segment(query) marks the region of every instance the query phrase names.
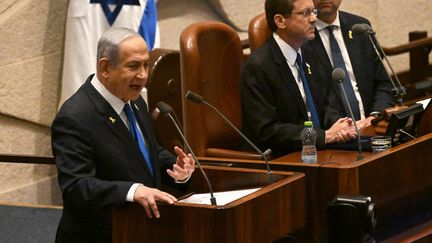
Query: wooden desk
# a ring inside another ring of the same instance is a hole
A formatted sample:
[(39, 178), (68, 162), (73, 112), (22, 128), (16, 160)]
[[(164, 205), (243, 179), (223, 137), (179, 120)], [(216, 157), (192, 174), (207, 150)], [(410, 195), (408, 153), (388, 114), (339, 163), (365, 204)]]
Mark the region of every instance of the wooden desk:
[[(430, 152), (432, 148), (432, 134), (428, 134), (415, 140), (399, 145), (379, 154), (373, 154), (369, 152), (364, 152), (364, 159), (355, 162), (357, 151), (325, 150), (318, 151), (318, 164), (302, 164), (299, 151), (276, 159), (270, 162), (272, 170), (298, 171), (306, 174), (306, 184), (308, 211), (308, 224), (316, 238), (326, 233), (326, 220), (325, 215), (327, 203), (331, 201), (337, 194), (359, 194), (371, 197), (376, 206), (378, 215), (377, 237), (385, 238), (397, 232), (393, 232), (390, 226), (401, 219), (403, 223), (405, 218), (411, 218), (432, 208), (432, 156)], [(201, 163), (210, 162), (223, 162), (228, 166), (235, 166), (265, 169), (265, 164), (261, 161), (205, 158), (201, 158)], [(396, 227), (401, 230), (402, 225)]]

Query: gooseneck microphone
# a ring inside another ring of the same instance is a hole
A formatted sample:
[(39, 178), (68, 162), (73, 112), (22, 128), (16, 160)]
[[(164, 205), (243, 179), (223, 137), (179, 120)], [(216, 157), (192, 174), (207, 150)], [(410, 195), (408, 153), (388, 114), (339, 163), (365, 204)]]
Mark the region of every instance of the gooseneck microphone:
[(362, 148), (360, 135), (359, 130), (354, 117), (346, 92), (343, 85), (344, 80), (345, 76), (345, 71), (341, 68), (335, 68), (332, 72), (332, 79), (336, 82), (337, 82), (342, 94), (344, 101), (347, 105), (349, 112), (350, 118), (352, 119), (357, 134), (358, 146), (358, 153), (356, 161), (361, 160), (364, 158), (364, 157), (362, 153)]
[(202, 168), (199, 161), (198, 160), (187, 141), (183, 134), (182, 130), (174, 118), (171, 114), (172, 113), (174, 114), (172, 107), (167, 104), (166, 103), (161, 101), (157, 105), (157, 107), (162, 115), (165, 116), (169, 117), (173, 123), (188, 149), (192, 155), (206, 182), (208, 186), (210, 195), (210, 199), (211, 205), (217, 205), (216, 200), (214, 196), (212, 186), (206, 174)]
[[(356, 24), (352, 26), (352, 30), (354, 34), (360, 35), (364, 34), (368, 35), (369, 39), (373, 46), (376, 53), (380, 60), (393, 87), (392, 91), (397, 100), (398, 104), (402, 105), (402, 98), (406, 93), (406, 88), (402, 85), (393, 68), (377, 39), (375, 35), (376, 34), (371, 27), (371, 26), (365, 23), (360, 24)], [(384, 58), (387, 64), (391, 71), (391, 75), (387, 70), (384, 63), (383, 58)], [(392, 75), (396, 78), (396, 82), (393, 80)]]
[(271, 170), (269, 165), (268, 156), (272, 153), (271, 149), (267, 149), (267, 150), (263, 152), (244, 135), (235, 125), (230, 122), (226, 116), (221, 113), (218, 109), (209, 103), (205, 101), (203, 97), (189, 90), (186, 94), (185, 98), (186, 98), (191, 101), (198, 104), (204, 104), (208, 106), (213, 110), (228, 124), (247, 142), (256, 152), (258, 152), (265, 161), (267, 170), (268, 177), (270, 182), (274, 181)]

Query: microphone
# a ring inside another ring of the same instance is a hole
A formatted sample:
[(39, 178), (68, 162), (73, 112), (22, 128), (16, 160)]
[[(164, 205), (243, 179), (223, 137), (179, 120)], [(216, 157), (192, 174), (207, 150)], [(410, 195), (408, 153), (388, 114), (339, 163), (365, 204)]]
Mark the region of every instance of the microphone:
[[(356, 24), (352, 26), (352, 31), (356, 34), (360, 35), (364, 34), (368, 35), (369, 39), (372, 44), (377, 55), (379, 57), (382, 64), (385, 67), (385, 64), (382, 58), (386, 61), (387, 65), (391, 71), (391, 75), (386, 68), (385, 69), (387, 75), (393, 87), (392, 91), (394, 95), (397, 99), (398, 104), (402, 105), (402, 96), (406, 95), (406, 88), (402, 85), (386, 55), (385, 55), (384, 51), (379, 43), (379, 42), (375, 35), (376, 33), (371, 27), (371, 26), (365, 23), (360, 24)], [(393, 80), (392, 75), (396, 78), (396, 82)]]
[(210, 199), (211, 205), (217, 205), (216, 200), (214, 196), (212, 186), (206, 174), (202, 168), (199, 161), (198, 160), (184, 136), (182, 131), (178, 124), (174, 118), (171, 114), (171, 113), (175, 114), (171, 106), (162, 101), (157, 104), (157, 107), (162, 115), (170, 118), (184, 142), (197, 164), (208, 186), (210, 194)]
[(361, 24), (354, 24), (352, 27), (352, 31), (356, 34), (372, 34), (372, 35), (376, 34), (368, 24), (363, 23)]
[(186, 98), (191, 101), (198, 104), (204, 104), (208, 106), (224, 119), (224, 121), (232, 127), (253, 149), (260, 154), (263, 159), (265, 160), (268, 177), (270, 183), (274, 182), (274, 181), (271, 170), (269, 165), (268, 156), (272, 153), (271, 149), (267, 149), (267, 150), (263, 152), (244, 135), (235, 125), (230, 122), (226, 116), (222, 114), (219, 110), (209, 103), (205, 101), (203, 97), (189, 90), (186, 94), (185, 98)]
[(342, 94), (344, 101), (347, 105), (349, 112), (350, 117), (353, 121), (355, 129), (357, 134), (358, 146), (358, 153), (356, 161), (361, 160), (364, 158), (364, 157), (362, 153), (362, 148), (360, 135), (359, 130), (354, 117), (346, 92), (343, 86), (342, 82), (344, 82), (345, 74), (346, 76), (345, 71), (341, 68), (335, 68), (332, 72), (332, 79), (337, 82)]

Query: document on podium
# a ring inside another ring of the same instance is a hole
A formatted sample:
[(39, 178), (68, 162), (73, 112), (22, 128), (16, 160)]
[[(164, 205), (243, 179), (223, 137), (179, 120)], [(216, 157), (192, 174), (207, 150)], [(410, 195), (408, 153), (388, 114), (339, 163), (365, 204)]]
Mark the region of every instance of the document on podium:
[(430, 103), (431, 99), (432, 98), (429, 98), (425, 99), (415, 102), (418, 103), (422, 104), (424, 110), (426, 110), (426, 109)]
[[(222, 206), (227, 204), (238, 199), (253, 193), (260, 189), (261, 188), (252, 188), (254, 189), (237, 190), (233, 191), (217, 192), (213, 193), (215, 198), (216, 198), (217, 206)], [(210, 193), (201, 193), (197, 194), (194, 194), (184, 199), (179, 200), (178, 202), (191, 203), (196, 204), (211, 205), (210, 198)]]

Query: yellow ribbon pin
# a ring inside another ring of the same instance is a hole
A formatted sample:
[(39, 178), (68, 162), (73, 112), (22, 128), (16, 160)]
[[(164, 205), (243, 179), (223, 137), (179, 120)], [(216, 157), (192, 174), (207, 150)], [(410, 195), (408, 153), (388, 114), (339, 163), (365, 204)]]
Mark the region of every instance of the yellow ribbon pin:
[(312, 74), (310, 65), (307, 63), (306, 62), (307, 71), (310, 76)]
[(349, 39), (353, 39), (352, 30), (349, 30), (348, 34), (349, 38)]
[(114, 124), (116, 121), (116, 119), (112, 117), (109, 117), (109, 120)]

